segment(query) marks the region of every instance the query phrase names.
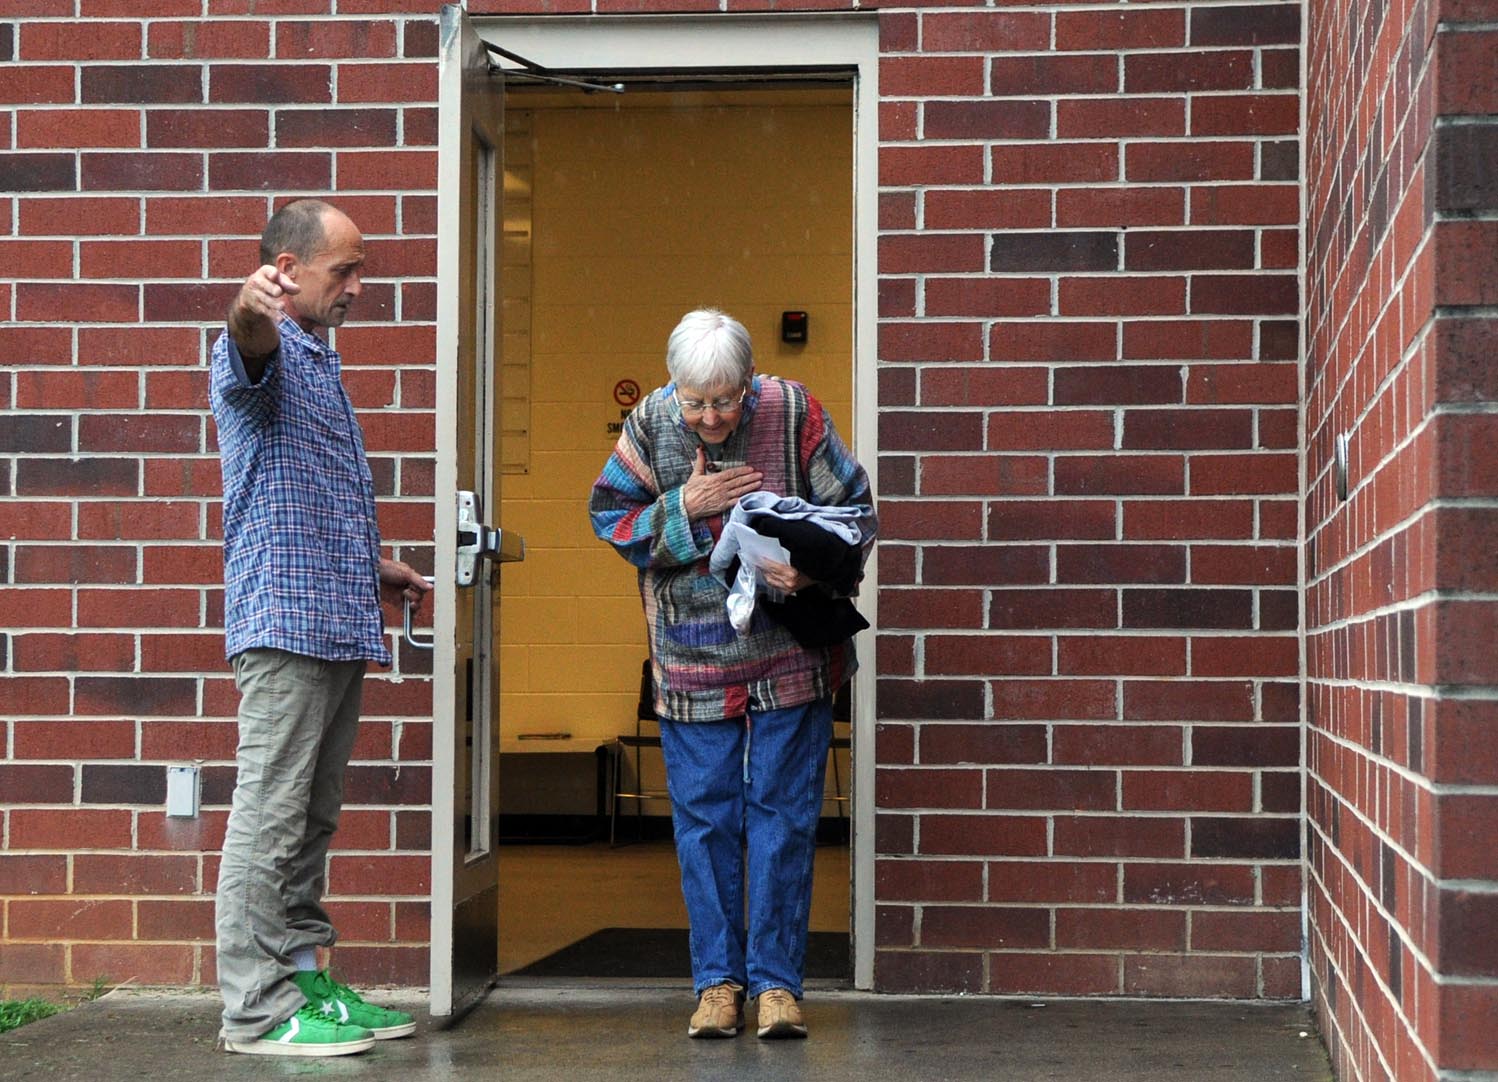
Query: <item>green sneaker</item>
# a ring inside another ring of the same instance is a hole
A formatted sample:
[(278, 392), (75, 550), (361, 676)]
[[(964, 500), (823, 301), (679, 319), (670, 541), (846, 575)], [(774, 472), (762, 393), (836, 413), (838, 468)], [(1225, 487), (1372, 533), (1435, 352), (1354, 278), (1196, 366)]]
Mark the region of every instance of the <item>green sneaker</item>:
[(320, 1057), (360, 1053), (372, 1047), (375, 1039), (369, 1030), (363, 1027), (339, 1024), (321, 1009), (308, 1002), (291, 1017), (258, 1038), (246, 1041), (229, 1039), (223, 1041), (223, 1048), (229, 1052), (257, 1055)]
[(306, 971), (293, 974), (292, 979), (312, 1003), (337, 1023), (362, 1027), (370, 1031), (376, 1040), (400, 1038), (414, 1033), (416, 1026), (411, 1014), (368, 1003), (354, 990), (335, 981), (327, 971)]

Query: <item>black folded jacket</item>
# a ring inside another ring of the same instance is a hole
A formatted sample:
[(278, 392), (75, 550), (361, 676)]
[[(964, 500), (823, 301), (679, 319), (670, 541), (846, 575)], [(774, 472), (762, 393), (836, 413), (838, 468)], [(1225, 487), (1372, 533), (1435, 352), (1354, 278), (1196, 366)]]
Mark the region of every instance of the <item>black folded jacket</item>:
[(861, 577), (862, 565), (861, 547), (843, 540), (835, 534), (807, 520), (778, 518), (772, 515), (759, 515), (749, 520), (757, 533), (778, 538), (789, 554), (791, 565), (839, 594), (850, 594)]
[[(776, 537), (787, 551), (791, 565), (837, 593), (851, 593), (861, 577), (862, 555), (860, 546), (847, 543), (833, 533), (806, 520), (778, 518), (770, 515), (760, 515), (751, 520), (754, 529), (763, 535)], [(831, 597), (820, 589), (809, 589), (790, 596), (779, 603), (760, 598), (766, 613), (783, 625), (803, 647), (818, 648), (836, 645), (870, 626), (847, 597)]]

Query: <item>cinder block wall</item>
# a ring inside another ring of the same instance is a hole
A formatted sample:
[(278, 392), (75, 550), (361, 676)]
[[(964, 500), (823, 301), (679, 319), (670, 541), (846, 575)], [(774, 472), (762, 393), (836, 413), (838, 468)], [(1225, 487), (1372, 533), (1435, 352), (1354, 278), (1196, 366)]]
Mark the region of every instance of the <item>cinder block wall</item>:
[[(1294, 997), (1300, 993), (1300, 776), (1297, 545), (1298, 4), (1163, 4), (1137, 8), (948, 5), (881, 13), (879, 438), (882, 514), (877, 761), (877, 985), (886, 990)], [(355, 324), (337, 335), (375, 462), (385, 535), (420, 564), (431, 534), (434, 2), (294, 0), (162, 0), (148, 20), (116, 0), (0, 0), (0, 49), (12, 104), (0, 108), (0, 252), (0, 366), (0, 481), (16, 498), (0, 507), (11, 625), (0, 682), (2, 981), (211, 981), (210, 900), (233, 746), (234, 693), (218, 655), (217, 481), (201, 358), (276, 193), (332, 191), (371, 236), (371, 284)], [(430, 692), (405, 657), (395, 678), (376, 677), (330, 878), (354, 977), (417, 983), (424, 970)], [(162, 819), (162, 763), (195, 755), (209, 761), (205, 819), (183, 827)], [(474, 2), (473, 12), (720, 9), (721, 4)]]
[[(1309, 880), (1314, 1004), (1341, 1078), (1464, 1079), (1498, 1069), (1498, 955), (1492, 930), (1498, 926), (1498, 762), (1492, 737), (1498, 726), (1494, 539), (1498, 536), (1498, 479), (1493, 470), (1498, 382), (1494, 366), (1498, 196), (1491, 182), (1498, 159), (1498, 94), (1492, 72), (1498, 44), (1492, 4), (1441, 1), (1309, 6), (1307, 106), (1307, 609)], [(1339, 434), (1350, 439), (1348, 500), (1335, 492), (1334, 447)]]

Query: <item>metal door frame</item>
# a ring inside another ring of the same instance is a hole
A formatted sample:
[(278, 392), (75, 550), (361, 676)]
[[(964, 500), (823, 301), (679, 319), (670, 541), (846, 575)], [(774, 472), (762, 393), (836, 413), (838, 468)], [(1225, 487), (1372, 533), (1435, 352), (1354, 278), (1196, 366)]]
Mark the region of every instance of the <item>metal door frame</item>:
[[(872, 491), (878, 492), (877, 336), (878, 137), (878, 93), (879, 33), (876, 13), (789, 13), (765, 15), (492, 16), (471, 19), (481, 38), (554, 70), (674, 74), (688, 71), (742, 73), (745, 81), (803, 70), (845, 70), (853, 74), (854, 341), (852, 449), (869, 474)], [(851, 919), (855, 987), (873, 988), (875, 907), (874, 901), (875, 655), (878, 586), (877, 561), (870, 559), (857, 606), (871, 625), (854, 685), (852, 808), (852, 896)]]

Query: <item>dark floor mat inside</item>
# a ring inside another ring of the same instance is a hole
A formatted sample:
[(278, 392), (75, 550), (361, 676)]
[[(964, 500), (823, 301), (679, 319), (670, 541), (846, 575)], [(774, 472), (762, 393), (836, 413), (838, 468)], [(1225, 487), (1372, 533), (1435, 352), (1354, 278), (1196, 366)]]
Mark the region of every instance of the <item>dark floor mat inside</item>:
[[(691, 971), (688, 932), (684, 929), (608, 928), (598, 931), (514, 972), (515, 976), (638, 978), (690, 977)], [(847, 980), (851, 977), (850, 938), (846, 933), (810, 932), (804, 976), (809, 979)]]

